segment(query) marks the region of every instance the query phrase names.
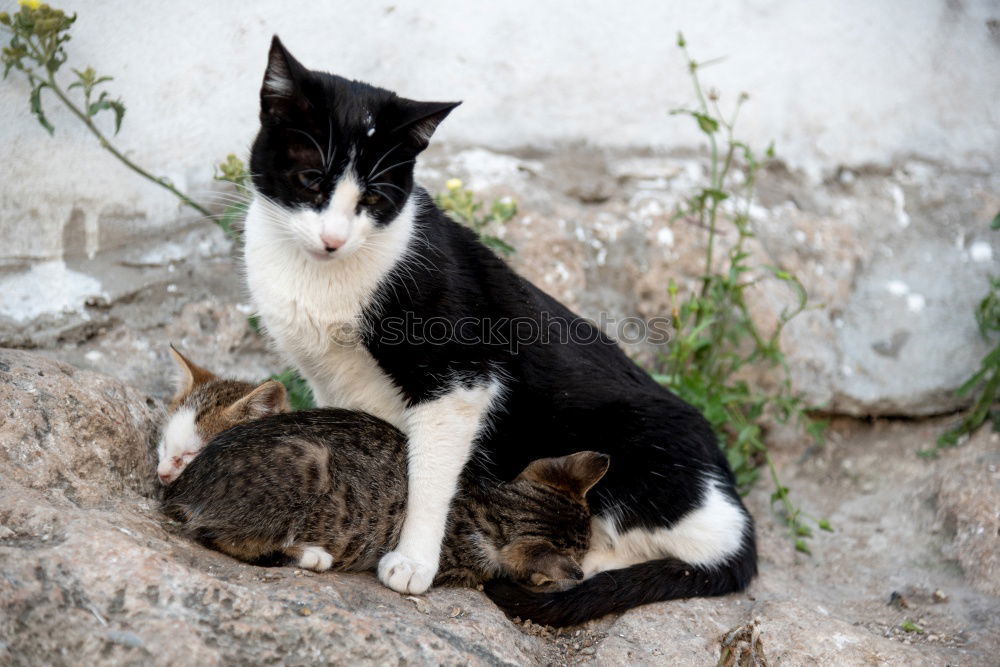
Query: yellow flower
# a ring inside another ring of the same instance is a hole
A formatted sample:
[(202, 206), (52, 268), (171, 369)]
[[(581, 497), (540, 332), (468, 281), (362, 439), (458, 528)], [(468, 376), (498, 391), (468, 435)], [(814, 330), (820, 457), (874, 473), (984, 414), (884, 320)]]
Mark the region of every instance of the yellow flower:
[(32, 10), (36, 10), (40, 8), (41, 4), (40, 0), (18, 0), (18, 4), (22, 7)]
[(463, 185), (463, 183), (460, 179), (456, 178), (452, 178), (447, 181), (445, 185), (448, 190), (453, 191), (460, 189)]

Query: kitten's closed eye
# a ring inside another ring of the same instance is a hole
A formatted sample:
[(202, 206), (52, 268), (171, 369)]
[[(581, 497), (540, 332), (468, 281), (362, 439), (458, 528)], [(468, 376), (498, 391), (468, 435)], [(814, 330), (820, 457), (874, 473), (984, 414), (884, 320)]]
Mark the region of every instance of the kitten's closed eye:
[(178, 467), (185, 466), (193, 460), (197, 454), (196, 452), (187, 451), (178, 456), (174, 456), (170, 459), (174, 467)]
[(376, 193), (370, 192), (365, 194), (361, 201), (362, 204), (369, 207), (378, 205), (382, 200), (382, 196)]

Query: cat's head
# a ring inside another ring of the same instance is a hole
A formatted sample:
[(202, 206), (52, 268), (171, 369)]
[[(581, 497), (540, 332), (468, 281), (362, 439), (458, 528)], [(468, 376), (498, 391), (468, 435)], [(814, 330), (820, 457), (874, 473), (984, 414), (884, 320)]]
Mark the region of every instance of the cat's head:
[(289, 410), (284, 386), (273, 379), (258, 385), (234, 380), (223, 379), (189, 361), (171, 345), (170, 351), (177, 367), (175, 394), (170, 402), (158, 449), (158, 461), (157, 474), (162, 484), (172, 483), (215, 435), (242, 422)]
[(270, 224), (280, 228), (272, 237), (298, 246), (298, 250), (317, 262), (335, 261), (356, 252), (372, 235), (384, 230), (402, 212), (413, 188), (413, 169), (416, 156), (425, 149), (437, 125), (460, 103), (420, 102), (400, 97), (393, 92), (327, 73), (308, 70), (294, 58), (274, 36), (260, 95), (260, 130), (251, 152), (251, 171), (257, 198), (255, 205), (264, 209), (252, 224)]
[(610, 461), (607, 455), (590, 451), (583, 451), (568, 456), (540, 459), (532, 462), (515, 480), (501, 486), (499, 503), (492, 511), (498, 522), (505, 543), (498, 547), (496, 558), (502, 575), (536, 588), (563, 588), (582, 579), (583, 574), (579, 562), (590, 546), (591, 515), (585, 494), (606, 474)]

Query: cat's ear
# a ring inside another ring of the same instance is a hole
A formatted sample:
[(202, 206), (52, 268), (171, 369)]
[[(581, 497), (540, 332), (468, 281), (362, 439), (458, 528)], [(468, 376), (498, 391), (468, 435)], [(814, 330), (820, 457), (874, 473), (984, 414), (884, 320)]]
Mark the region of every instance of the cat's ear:
[(421, 151), (428, 146), (430, 139), (437, 127), (461, 102), (419, 102), (402, 98), (397, 99), (399, 109), (399, 118), (396, 127), (391, 131), (395, 134), (402, 133), (412, 148)]
[(531, 462), (518, 478), (545, 485), (555, 489), (582, 497), (604, 476), (610, 464), (610, 459), (608, 455), (591, 451), (583, 451), (567, 456), (541, 459)]
[(282, 383), (276, 380), (268, 380), (257, 387), (247, 395), (231, 404), (224, 412), (230, 420), (240, 422), (250, 419), (255, 419), (270, 415), (288, 411), (289, 407), (285, 388)]
[(202, 368), (185, 358), (171, 343), (169, 347), (172, 357), (177, 367), (177, 373), (175, 379), (175, 394), (172, 400), (176, 403), (189, 395), (196, 386), (218, 379), (213, 373)]
[(305, 101), (301, 89), (301, 82), (309, 71), (294, 58), (283, 45), (277, 35), (274, 35), (270, 46), (268, 62), (260, 92), (261, 110), (261, 123), (273, 122), (288, 117), (291, 113), (305, 109)]
[(578, 563), (567, 553), (557, 548), (547, 540), (540, 538), (528, 538), (514, 541), (499, 551), (500, 565), (506, 570), (505, 574), (525, 583), (538, 587), (560, 584), (575, 583), (583, 578), (583, 572)]

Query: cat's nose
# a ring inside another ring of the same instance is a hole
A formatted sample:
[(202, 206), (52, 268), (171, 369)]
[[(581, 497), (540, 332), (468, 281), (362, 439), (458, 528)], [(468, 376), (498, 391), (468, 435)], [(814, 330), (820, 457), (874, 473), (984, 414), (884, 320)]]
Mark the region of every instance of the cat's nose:
[(159, 473), (158, 477), (161, 483), (161, 484), (165, 485), (169, 484), (172, 479), (170, 473)]
[(319, 237), (327, 253), (332, 253), (344, 245), (346, 239), (331, 235), (323, 234)]

